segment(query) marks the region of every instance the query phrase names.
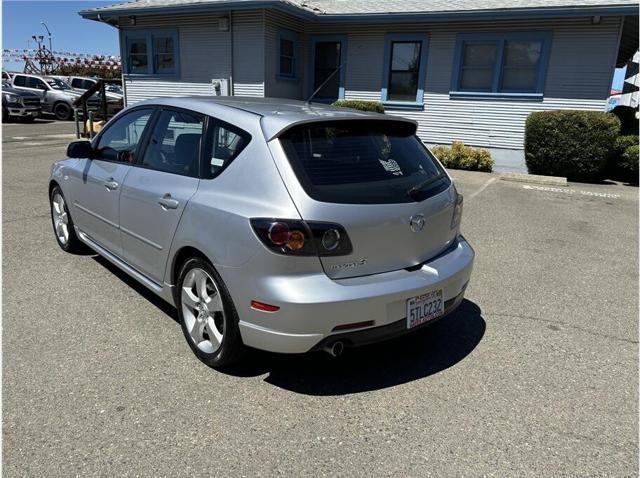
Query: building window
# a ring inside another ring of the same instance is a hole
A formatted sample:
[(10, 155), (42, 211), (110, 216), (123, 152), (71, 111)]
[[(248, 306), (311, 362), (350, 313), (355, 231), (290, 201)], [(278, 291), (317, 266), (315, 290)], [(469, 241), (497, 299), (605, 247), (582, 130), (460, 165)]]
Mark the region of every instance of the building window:
[(176, 75), (178, 71), (178, 42), (176, 30), (136, 30), (136, 31), (124, 31), (125, 39), (124, 43), (126, 46), (125, 64), (127, 74), (156, 75)]
[(293, 79), (297, 78), (297, 63), (298, 37), (296, 33), (286, 30), (282, 30), (279, 32), (278, 45), (279, 47), (278, 76), (287, 79)]
[(452, 83), (452, 93), (488, 95), (542, 95), (551, 41), (551, 34), (547, 32), (529, 33), (473, 34), (460, 35), (457, 42)]
[(428, 43), (427, 35), (413, 34), (390, 34), (386, 36), (384, 59), (384, 73), (381, 100), (386, 104), (393, 106), (423, 107), (423, 101)]
[(147, 45), (145, 37), (140, 39), (130, 39), (128, 42), (128, 67), (130, 73), (148, 73), (148, 64)]
[(154, 70), (159, 73), (166, 72), (171, 72), (175, 70), (175, 48), (173, 38), (162, 36), (153, 37)]

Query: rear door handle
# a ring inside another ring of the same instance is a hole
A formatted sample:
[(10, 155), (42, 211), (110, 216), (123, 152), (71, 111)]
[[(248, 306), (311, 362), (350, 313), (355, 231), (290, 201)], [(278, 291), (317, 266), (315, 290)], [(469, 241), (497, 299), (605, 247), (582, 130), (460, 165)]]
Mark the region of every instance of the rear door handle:
[(176, 200), (172, 198), (170, 193), (166, 193), (164, 196), (158, 199), (158, 203), (160, 204), (163, 209), (176, 209), (179, 205), (179, 201)]
[(117, 189), (119, 185), (113, 178), (109, 178), (108, 180), (104, 182), (105, 187), (109, 190), (112, 191)]

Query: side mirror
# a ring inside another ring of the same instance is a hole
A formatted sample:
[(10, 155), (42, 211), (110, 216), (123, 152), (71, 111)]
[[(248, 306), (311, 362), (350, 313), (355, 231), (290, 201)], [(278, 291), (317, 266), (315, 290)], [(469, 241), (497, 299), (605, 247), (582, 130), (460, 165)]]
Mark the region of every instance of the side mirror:
[(75, 141), (70, 143), (67, 148), (67, 157), (72, 158), (84, 158), (93, 159), (95, 156), (95, 151), (92, 146), (90, 142), (85, 140)]

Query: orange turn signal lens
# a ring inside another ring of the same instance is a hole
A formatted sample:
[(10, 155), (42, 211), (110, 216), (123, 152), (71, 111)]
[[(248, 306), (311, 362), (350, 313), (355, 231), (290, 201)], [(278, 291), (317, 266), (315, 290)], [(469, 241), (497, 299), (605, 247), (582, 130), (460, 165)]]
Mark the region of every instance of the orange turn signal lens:
[(287, 244), (286, 244), (289, 249), (293, 251), (297, 251), (303, 248), (305, 241), (305, 236), (303, 232), (298, 230), (294, 230), (289, 233)]

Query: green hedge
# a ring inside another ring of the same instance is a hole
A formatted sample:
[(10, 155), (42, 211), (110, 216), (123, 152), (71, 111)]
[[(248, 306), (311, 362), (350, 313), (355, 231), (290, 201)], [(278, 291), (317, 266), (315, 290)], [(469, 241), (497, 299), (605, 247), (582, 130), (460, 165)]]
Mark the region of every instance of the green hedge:
[(385, 113), (384, 107), (382, 103), (374, 101), (352, 100), (337, 100), (331, 105), (335, 106), (348, 108), (355, 109), (363, 111), (367, 111), (381, 113)]
[(491, 172), (494, 164), (494, 162), (489, 151), (484, 149), (474, 148), (469, 147), (458, 141), (454, 141), (450, 148), (445, 146), (437, 146), (430, 149), (446, 168), (488, 172)]
[(632, 146), (637, 146), (639, 143), (639, 135), (624, 135), (622, 136), (618, 136), (615, 141), (614, 146), (614, 151), (617, 157), (621, 157), (627, 149)]
[(587, 180), (600, 179), (609, 158), (613, 153), (614, 143), (620, 129), (620, 121), (616, 116), (607, 113), (588, 111), (545, 111), (532, 113), (527, 119), (525, 129), (525, 158), (528, 170), (533, 174), (561, 176), (572, 179)]
[(631, 183), (638, 184), (639, 166), (639, 162), (640, 146), (636, 144), (626, 148), (624, 152), (621, 157), (620, 166), (627, 174), (627, 178)]

